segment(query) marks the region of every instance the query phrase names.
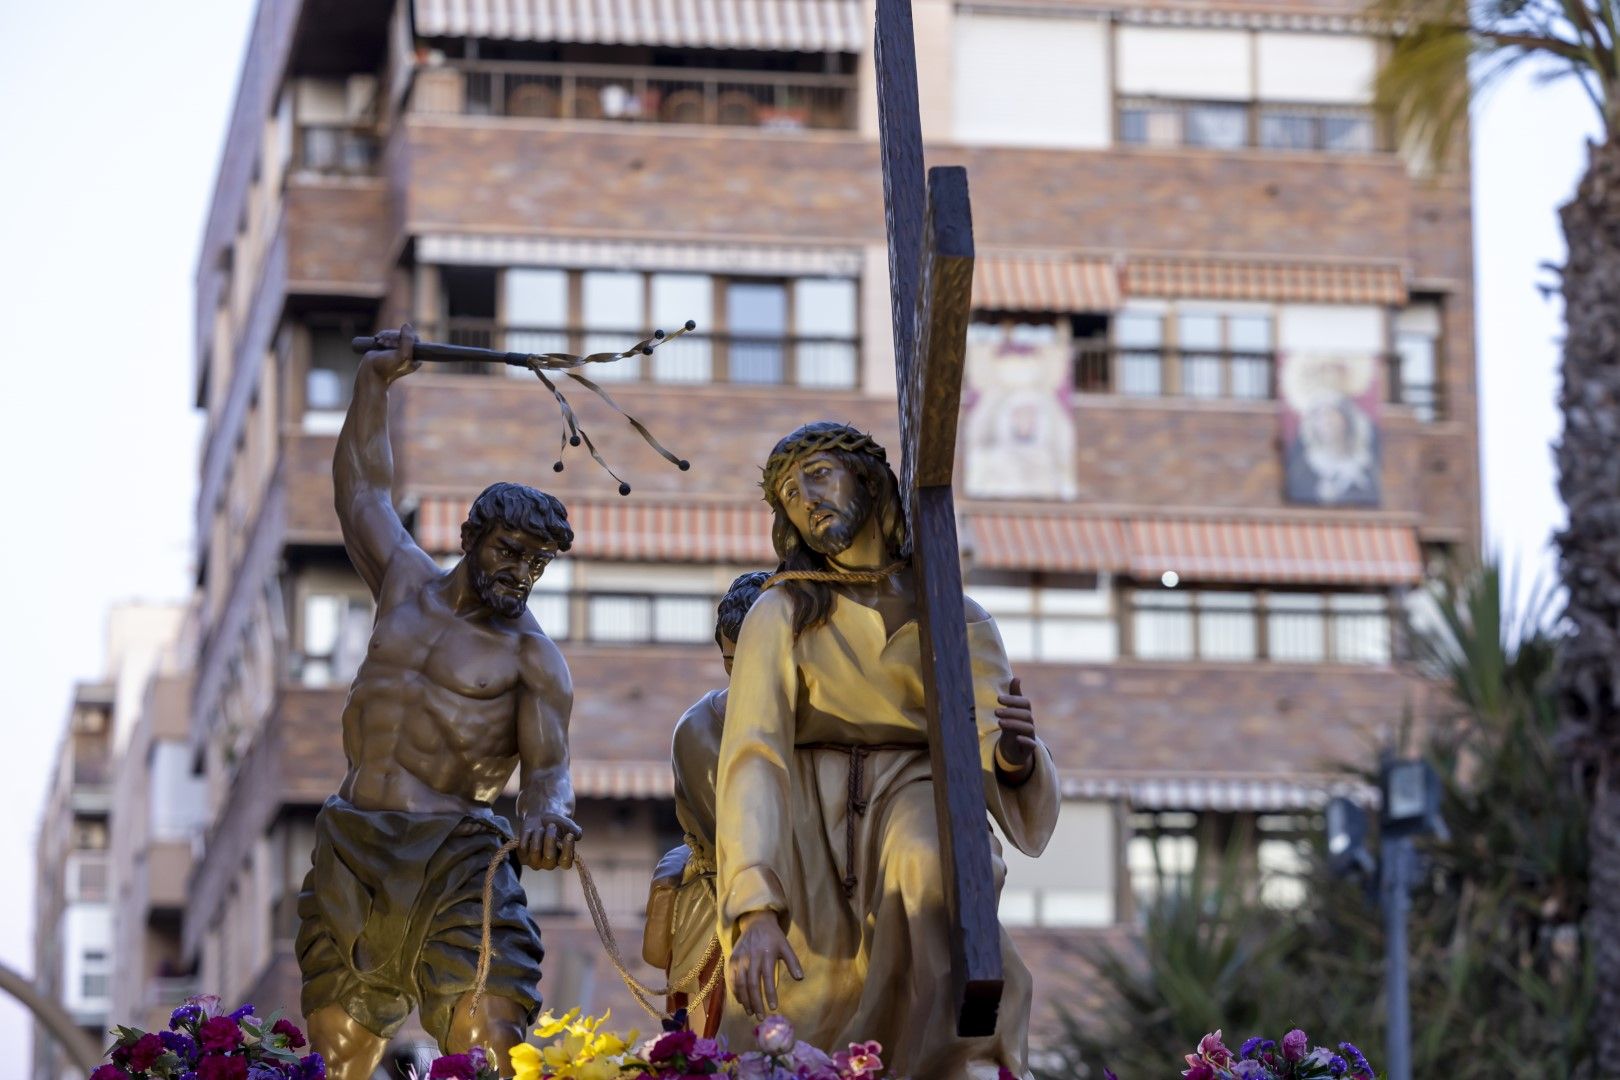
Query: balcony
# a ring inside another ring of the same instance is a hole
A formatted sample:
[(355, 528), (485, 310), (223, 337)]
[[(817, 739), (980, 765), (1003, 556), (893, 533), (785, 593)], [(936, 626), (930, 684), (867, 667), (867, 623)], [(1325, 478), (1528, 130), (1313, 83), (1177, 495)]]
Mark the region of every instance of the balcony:
[(1371, 154), (1391, 150), (1390, 141), (1374, 110), (1364, 107), (1282, 103), (1178, 99), (1158, 97), (1126, 97), (1120, 99), (1115, 124), (1120, 145), (1222, 149), (1254, 148), (1279, 151), (1308, 151), (1337, 154)]
[(740, 127), (779, 131), (852, 130), (856, 127), (856, 85), (854, 76), (575, 64), (459, 61), (417, 73), (410, 110), (422, 115), (455, 115)]
[(379, 144), (375, 133), (367, 126), (306, 124), (298, 127), (295, 142), (294, 168), (298, 171), (326, 176), (371, 176), (376, 174), (379, 155)]
[[(852, 338), (695, 332), (661, 345), (652, 357), (632, 357), (593, 369), (589, 376), (599, 382), (647, 382), (690, 385), (723, 384), (759, 386), (795, 386), (824, 390), (852, 389), (859, 384), (858, 345)], [(634, 344), (637, 331), (591, 331), (578, 328), (503, 326), (489, 319), (451, 317), (443, 331), (448, 343), (529, 353), (560, 352), (578, 353), (619, 350)], [(520, 377), (529, 377), (526, 371), (501, 365), (460, 364), (453, 367), (464, 373), (490, 373), (503, 368)], [(424, 328), (424, 336), (433, 336), (433, 328)]]

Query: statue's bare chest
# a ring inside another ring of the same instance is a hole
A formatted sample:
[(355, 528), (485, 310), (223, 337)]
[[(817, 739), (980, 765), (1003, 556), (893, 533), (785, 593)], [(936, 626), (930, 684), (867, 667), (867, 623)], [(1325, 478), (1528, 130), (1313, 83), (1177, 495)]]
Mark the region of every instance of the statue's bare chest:
[(418, 596), (407, 598), (381, 612), (374, 626), (368, 648), (367, 662), (397, 669), (418, 677), (427, 685), (470, 699), (496, 699), (512, 691), (517, 681), (516, 649), (512, 636), (468, 622), (429, 599)]

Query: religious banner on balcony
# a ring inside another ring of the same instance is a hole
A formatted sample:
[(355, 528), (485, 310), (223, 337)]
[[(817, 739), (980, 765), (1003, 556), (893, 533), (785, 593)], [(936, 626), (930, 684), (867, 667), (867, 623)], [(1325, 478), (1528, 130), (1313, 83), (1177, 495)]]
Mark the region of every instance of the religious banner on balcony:
[(993, 326), (980, 324), (971, 328), (967, 345), (964, 423), (964, 494), (977, 498), (1023, 498), (1071, 500), (1078, 496), (1076, 437), (1072, 398), (1071, 348), (1050, 325)]
[(1378, 506), (1381, 500), (1381, 415), (1382, 383), (1377, 355), (1302, 351), (1279, 354), (1278, 381), (1285, 498), (1288, 502), (1324, 506)]

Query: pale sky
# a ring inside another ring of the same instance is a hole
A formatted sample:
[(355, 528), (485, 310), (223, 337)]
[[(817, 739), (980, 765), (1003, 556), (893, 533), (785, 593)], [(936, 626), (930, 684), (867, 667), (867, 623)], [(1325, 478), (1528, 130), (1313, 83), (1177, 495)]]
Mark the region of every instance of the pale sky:
[[(121, 599), (181, 599), (187, 591), (199, 419), (189, 405), (193, 267), (251, 13), (251, 0), (60, 0), (50, 4), (0, 3), (0, 146), (8, 163), (0, 178), (0, 359), (7, 370), (0, 406), (1, 565), (13, 567), (11, 616), (0, 621), (0, 702), (11, 733), (5, 755), (18, 767), (0, 787), (0, 866), (10, 867), (15, 885), (0, 895), (0, 962), (33, 972), (33, 845), (49, 769), (75, 681), (100, 675), (106, 608)], [(1486, 521), (1489, 540), (1527, 571), (1550, 569), (1545, 545), (1562, 512), (1554, 491), (1549, 442), (1555, 436), (1558, 309), (1536, 292), (1540, 264), (1562, 258), (1555, 207), (1567, 198), (1584, 163), (1583, 132), (1595, 131), (1596, 119), (1573, 86), (1534, 86), (1522, 78), (1494, 93), (1475, 122), (1476, 226)], [(27, 1075), (30, 1029), (22, 1009), (0, 998), (0, 1080)]]

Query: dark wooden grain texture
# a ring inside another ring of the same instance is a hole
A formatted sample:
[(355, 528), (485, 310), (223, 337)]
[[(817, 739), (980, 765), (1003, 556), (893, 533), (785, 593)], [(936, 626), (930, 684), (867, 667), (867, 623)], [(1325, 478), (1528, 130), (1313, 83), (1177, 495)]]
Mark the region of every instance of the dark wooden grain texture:
[(902, 450), (902, 477), (911, 529), (926, 706), (932, 734), (930, 748), (944, 887), (951, 921), (952, 987), (959, 1036), (982, 1036), (994, 1033), (1003, 985), (999, 926), (963, 607), (963, 596), (951, 485), (973, 262), (972, 227), (965, 170), (934, 169), (925, 188), (910, 0), (877, 0), (875, 55)]
[[(877, 0), (874, 52), (879, 120), (879, 143), (888, 247), (895, 364), (901, 391), (901, 433), (903, 447), (912, 447), (920, 418), (907, 410), (919, 400), (906, 394), (907, 374), (915, 372), (918, 281), (922, 255), (925, 191), (911, 0)], [(911, 454), (903, 454), (901, 481), (905, 490), (913, 490)]]
[(905, 408), (918, 418), (913, 437), (905, 441), (906, 458), (914, 463), (907, 471), (915, 488), (952, 485), (974, 262), (971, 211), (966, 170), (960, 167), (939, 167), (928, 170), (928, 189), (916, 321), (916, 356), (912, 377), (902, 381), (901, 394), (914, 393), (916, 401)]

